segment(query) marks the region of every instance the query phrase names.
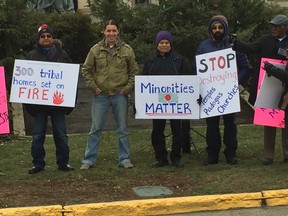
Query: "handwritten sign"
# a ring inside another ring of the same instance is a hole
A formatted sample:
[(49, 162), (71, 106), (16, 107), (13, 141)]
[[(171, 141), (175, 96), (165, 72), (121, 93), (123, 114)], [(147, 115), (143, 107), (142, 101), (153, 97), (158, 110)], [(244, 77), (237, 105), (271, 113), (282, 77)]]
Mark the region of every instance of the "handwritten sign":
[(5, 134), (10, 133), (9, 121), (8, 114), (7, 98), (6, 93), (6, 87), (5, 80), (4, 67), (0, 67), (0, 134)]
[[(253, 124), (283, 128), (285, 127), (284, 120), (284, 111), (279, 109), (275, 109), (278, 105), (282, 91), (282, 82), (278, 80), (278, 82), (270, 77), (265, 76), (266, 72), (263, 68), (264, 66), (264, 62), (267, 61), (276, 65), (277, 67), (284, 68), (286, 64), (286, 61), (266, 58), (262, 58), (259, 71), (259, 76), (257, 94), (257, 99), (255, 103), (254, 117)], [(274, 96), (272, 99), (270, 95), (268, 98), (267, 90), (271, 91)], [(271, 89), (271, 82), (274, 87)], [(265, 107), (259, 107), (263, 105)], [(262, 94), (260, 92), (263, 90)], [(259, 95), (261, 97), (258, 99)], [(265, 79), (265, 83), (263, 82)], [(271, 108), (266, 108), (269, 107)]]
[(135, 99), (136, 113), (135, 118), (138, 119), (199, 119), (199, 105), (197, 104), (197, 100), (199, 97), (199, 81), (197, 76), (186, 76), (135, 76)]
[(200, 118), (204, 118), (221, 115), (238, 112), (240, 111), (240, 101), (238, 85), (238, 80), (236, 60), (236, 54), (231, 48), (222, 50), (199, 55), (196, 56), (197, 74), (200, 80), (200, 93), (203, 99), (200, 109)]
[(77, 87), (79, 72), (79, 64), (73, 64), (53, 62), (30, 61), (24, 60), (15, 60), (12, 81), (11, 89), (10, 102), (31, 104), (48, 105), (56, 106), (73, 107), (75, 106), (75, 102)]

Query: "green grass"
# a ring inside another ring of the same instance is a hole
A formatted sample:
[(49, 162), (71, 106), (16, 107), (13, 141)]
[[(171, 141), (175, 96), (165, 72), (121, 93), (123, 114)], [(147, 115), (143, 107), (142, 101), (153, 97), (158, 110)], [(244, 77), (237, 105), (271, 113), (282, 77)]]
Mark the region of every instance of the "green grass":
[[(31, 205), (30, 201), (18, 196), (17, 202), (8, 205), (10, 190), (29, 196), (30, 190), (25, 194), (25, 187), (30, 189), (40, 184), (50, 192), (43, 199), (48, 204), (54, 204), (60, 201), (54, 198), (50, 202), (49, 197), (53, 192), (54, 184), (60, 184), (71, 198), (65, 198), (65, 202), (75, 204), (80, 203), (138, 199), (142, 198), (133, 194), (132, 187), (140, 186), (159, 185), (166, 186), (174, 192), (172, 196), (184, 196), (252, 192), (275, 189), (283, 189), (288, 187), (288, 164), (283, 163), (280, 135), (280, 129), (278, 129), (274, 162), (272, 166), (263, 166), (261, 162), (263, 153), (263, 128), (259, 126), (249, 125), (238, 126), (238, 137), (239, 147), (237, 151), (239, 161), (239, 165), (229, 165), (225, 163), (225, 159), (223, 154), (224, 146), (222, 147), (220, 155), (220, 164), (203, 167), (202, 162), (206, 155), (205, 149), (206, 145), (205, 140), (201, 135), (205, 135), (206, 127), (195, 127), (196, 132), (192, 129), (192, 137), (199, 153), (192, 149), (192, 155), (183, 155), (182, 160), (185, 164), (185, 168), (177, 169), (173, 167), (157, 168), (149, 168), (154, 161), (154, 152), (151, 145), (150, 136), (150, 130), (136, 130), (130, 131), (131, 153), (131, 160), (135, 167), (129, 171), (118, 167), (118, 154), (116, 131), (107, 131), (103, 133), (97, 162), (94, 168), (87, 171), (79, 170), (86, 145), (87, 134), (69, 135), (70, 157), (70, 163), (76, 170), (68, 173), (58, 171), (55, 162), (55, 147), (51, 136), (47, 136), (45, 145), (46, 151), (46, 166), (45, 171), (33, 176), (27, 174), (28, 169), (32, 166), (30, 153), (31, 137), (25, 137), (0, 144), (0, 170), (7, 174), (0, 177), (0, 188), (5, 190), (0, 193), (0, 207), (21, 206)], [(167, 136), (167, 148), (171, 147), (171, 136)], [(95, 197), (89, 195), (90, 189)], [(171, 134), (168, 129), (165, 134)], [(10, 198), (15, 200), (15, 196)], [(35, 203), (39, 205), (44, 203)]]

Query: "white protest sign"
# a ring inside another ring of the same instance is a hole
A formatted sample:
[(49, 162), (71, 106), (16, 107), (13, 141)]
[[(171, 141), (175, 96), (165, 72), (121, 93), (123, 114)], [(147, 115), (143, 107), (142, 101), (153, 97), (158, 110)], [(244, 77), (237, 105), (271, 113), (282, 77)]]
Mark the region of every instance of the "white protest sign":
[(230, 48), (196, 56), (197, 74), (200, 79), (200, 93), (203, 99), (200, 108), (200, 118), (204, 118), (238, 112), (240, 111), (240, 102), (238, 84), (238, 80), (236, 58), (236, 53)]
[[(261, 86), (254, 105), (256, 107), (266, 108), (279, 109), (278, 106), (284, 87), (281, 81), (273, 76), (269, 77), (268, 76), (266, 72)], [(269, 63), (271, 63), (283, 70), (283, 73), (287, 73), (285, 70), (285, 64), (279, 64), (271, 62)]]
[(135, 101), (136, 113), (135, 118), (138, 119), (199, 119), (199, 105), (197, 104), (197, 100), (199, 97), (199, 80), (196, 76), (182, 75), (178, 76), (135, 76)]
[(70, 107), (74, 107), (75, 103), (77, 88), (79, 72), (79, 64), (73, 64), (53, 62), (48, 62), (24, 60), (19, 60), (15, 59), (11, 88), (10, 102), (31, 104), (48, 105)]

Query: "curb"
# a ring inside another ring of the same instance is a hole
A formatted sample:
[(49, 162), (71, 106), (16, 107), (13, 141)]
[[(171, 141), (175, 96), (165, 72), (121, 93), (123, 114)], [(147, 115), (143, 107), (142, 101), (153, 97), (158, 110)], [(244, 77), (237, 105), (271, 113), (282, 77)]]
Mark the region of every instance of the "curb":
[(197, 212), (204, 211), (208, 211), (223, 210), (239, 208), (250, 208), (261, 207), (265, 203), (269, 206), (279, 206), (288, 205), (288, 189), (284, 189), (282, 190), (274, 190), (251, 193), (229, 194), (216, 195), (194, 196), (174, 198), (151, 199), (127, 201), (123, 201), (100, 203), (76, 205), (65, 206), (57, 205), (50, 206), (28, 207), (14, 208), (0, 209), (0, 216), (59, 216), (63, 215), (68, 216), (92, 216), (96, 215), (107, 216), (111, 216), (115, 215), (120, 216), (151, 215), (155, 215), (176, 214)]

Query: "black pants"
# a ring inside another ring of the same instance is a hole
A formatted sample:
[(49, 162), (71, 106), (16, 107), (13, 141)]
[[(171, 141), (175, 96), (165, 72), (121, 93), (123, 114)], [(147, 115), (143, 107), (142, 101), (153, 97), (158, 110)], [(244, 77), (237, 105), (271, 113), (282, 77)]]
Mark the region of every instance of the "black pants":
[[(207, 125), (206, 138), (207, 145), (206, 150), (208, 154), (208, 158), (212, 160), (216, 160), (219, 158), (219, 154), (221, 147), (221, 142), (222, 144), (219, 125), (220, 119), (221, 116), (214, 116), (216, 117), (207, 118), (206, 121)], [(224, 135), (223, 142), (226, 147), (224, 151), (224, 154), (227, 160), (231, 158), (236, 157), (236, 150), (238, 146), (237, 137), (236, 115), (237, 114), (233, 113), (231, 114), (223, 115), (224, 127)]]
[(190, 134), (190, 120), (181, 120), (182, 132), (182, 152), (189, 153), (191, 153), (191, 149)]
[[(164, 119), (154, 119), (153, 122), (153, 128), (151, 136), (152, 144), (153, 147), (155, 152), (155, 157), (157, 161), (166, 160), (167, 160), (168, 153), (166, 147), (165, 135), (164, 132), (166, 124), (166, 120)], [(170, 120), (170, 125), (172, 133), (172, 150), (170, 156), (171, 161), (179, 161), (181, 158), (181, 147), (182, 143), (181, 126), (181, 120)]]

